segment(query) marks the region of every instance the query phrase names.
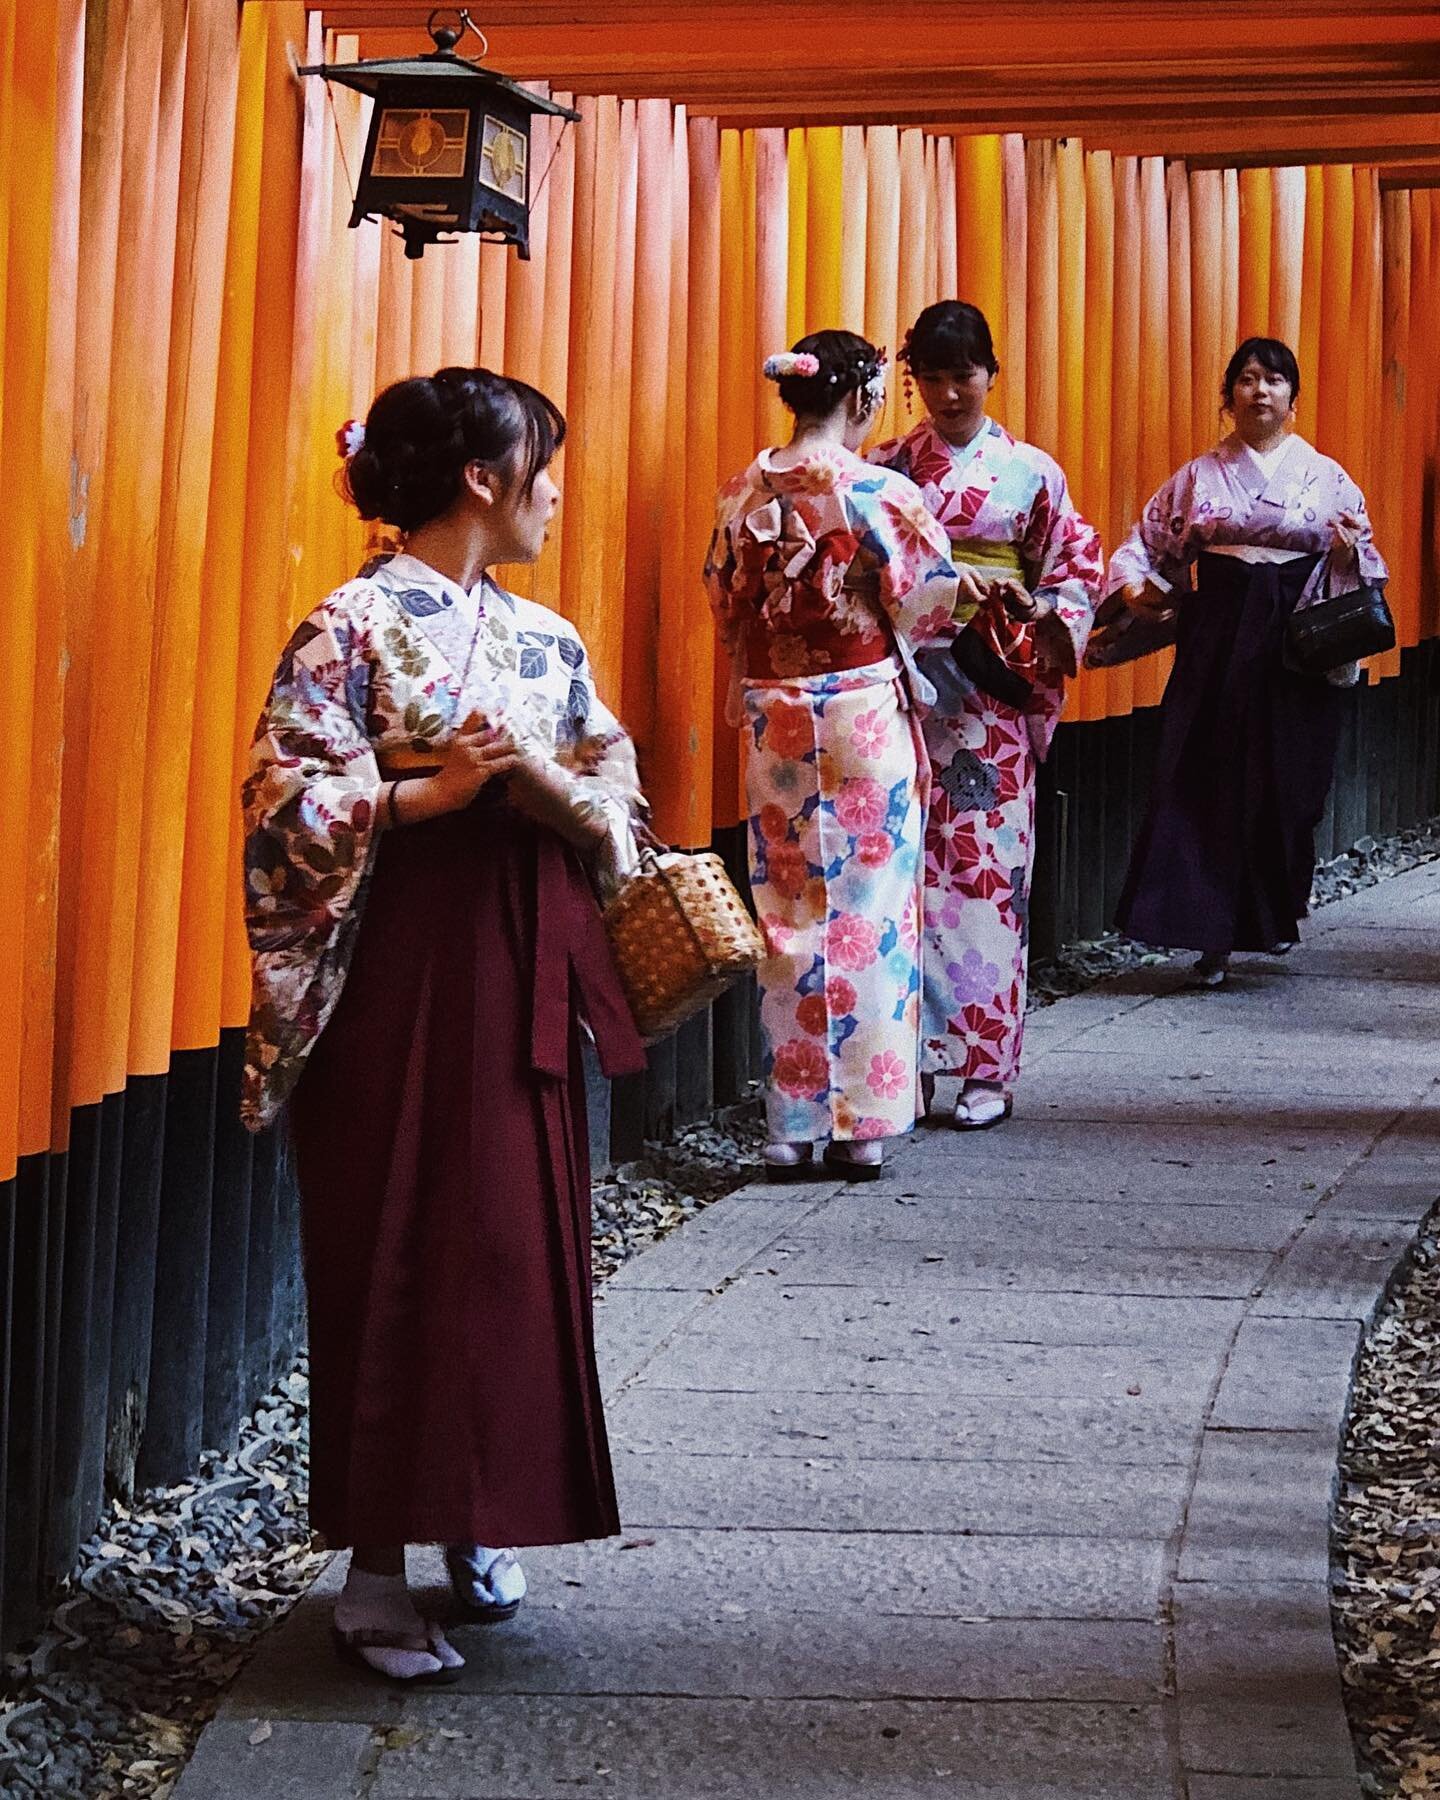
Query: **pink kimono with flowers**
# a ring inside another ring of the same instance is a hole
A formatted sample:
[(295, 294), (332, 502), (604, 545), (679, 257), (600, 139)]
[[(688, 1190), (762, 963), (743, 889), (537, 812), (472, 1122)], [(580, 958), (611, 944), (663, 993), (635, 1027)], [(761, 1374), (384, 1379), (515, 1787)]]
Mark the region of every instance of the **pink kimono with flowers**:
[(721, 634), (735, 665), (746, 755), (752, 889), (769, 953), (759, 975), (770, 1139), (793, 1143), (890, 1137), (912, 1129), (916, 1117), (920, 983), (919, 967), (925, 760), (914, 706), (931, 692), (913, 664), (912, 649), (942, 644), (955, 633), (956, 580), (943, 537), (910, 482), (830, 447), (789, 468), (776, 469), (765, 454), (721, 491), (706, 577)]
[(1016, 574), (1035, 597), (1049, 603), (1066, 630), (1068, 669), (1043, 656), (1034, 625), (1014, 623), (997, 602), (987, 605), (971, 626), (1005, 666), (1031, 684), (1031, 697), (1021, 709), (980, 691), (947, 654), (921, 661), (939, 696), (923, 727), (934, 782), (926, 837), (922, 1069), (1012, 1087), (1020, 1066), (1028, 971), (1029, 889), (1033, 858), (1036, 765), (1045, 756), (1063, 708), (1065, 677), (1080, 665), (1105, 571), (1097, 532), (1074, 509), (1063, 473), (1052, 458), (987, 419), (974, 440), (957, 450), (928, 422), (871, 452), (871, 460), (909, 475), (946, 533), (957, 565), (973, 562), (982, 575)]

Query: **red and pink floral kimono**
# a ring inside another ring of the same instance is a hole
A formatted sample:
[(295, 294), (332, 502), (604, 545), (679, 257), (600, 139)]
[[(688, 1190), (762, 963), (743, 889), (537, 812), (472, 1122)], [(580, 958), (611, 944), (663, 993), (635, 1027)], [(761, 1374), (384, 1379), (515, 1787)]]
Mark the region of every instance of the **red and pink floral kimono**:
[(1019, 1071), (1027, 988), (1030, 878), (1033, 860), (1036, 765), (1046, 755), (1063, 706), (1065, 677), (1080, 665), (1105, 571), (1097, 532), (1074, 509), (1063, 473), (1052, 458), (987, 419), (972, 442), (956, 450), (927, 419), (908, 434), (872, 450), (871, 460), (910, 476), (949, 538), (953, 559), (989, 578), (1017, 576), (1036, 598), (1049, 602), (1065, 631), (1065, 667), (1043, 654), (1035, 626), (1013, 622), (997, 601), (983, 608), (967, 633), (982, 659), (1025, 684), (1007, 700), (982, 690), (949, 653), (924, 657), (921, 665), (938, 696), (923, 725), (934, 781), (926, 839), (922, 1033), (922, 1070), (1011, 1087)]
[(912, 651), (946, 643), (956, 634), (956, 581), (944, 538), (911, 483), (838, 447), (816, 451), (791, 468), (776, 468), (768, 451), (721, 491), (706, 573), (714, 611), (736, 673), (736, 724), (743, 718), (753, 894), (770, 954), (759, 972), (771, 1141), (796, 1143), (891, 1137), (911, 1130), (916, 1116), (919, 1020), (919, 949), (926, 766), (916, 710), (931, 694)]

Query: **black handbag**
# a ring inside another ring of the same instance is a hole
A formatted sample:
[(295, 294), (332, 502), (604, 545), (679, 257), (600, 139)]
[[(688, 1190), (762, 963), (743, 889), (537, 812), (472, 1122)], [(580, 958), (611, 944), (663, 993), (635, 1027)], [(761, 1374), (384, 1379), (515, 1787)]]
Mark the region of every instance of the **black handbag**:
[(1286, 660), (1290, 666), (1304, 674), (1324, 675), (1342, 666), (1395, 648), (1396, 629), (1381, 587), (1368, 585), (1292, 612), (1287, 622), (1285, 636)]
[[(1178, 631), (1178, 612), (1175, 607), (1160, 616), (1133, 611), (1126, 603), (1120, 591), (1116, 589), (1099, 604), (1084, 657), (1084, 666), (1089, 669), (1103, 669), (1121, 666), (1175, 645)], [(1177, 602), (1187, 596), (1177, 594)]]

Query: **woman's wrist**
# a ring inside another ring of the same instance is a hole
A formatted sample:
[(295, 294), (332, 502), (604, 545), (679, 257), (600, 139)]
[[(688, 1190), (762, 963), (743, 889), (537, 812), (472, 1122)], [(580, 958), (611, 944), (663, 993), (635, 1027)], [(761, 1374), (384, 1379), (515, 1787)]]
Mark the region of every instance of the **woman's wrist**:
[(392, 781), (389, 794), (388, 822), (391, 827), (401, 827), (422, 823), (453, 809), (453, 804), (436, 776), (428, 775)]

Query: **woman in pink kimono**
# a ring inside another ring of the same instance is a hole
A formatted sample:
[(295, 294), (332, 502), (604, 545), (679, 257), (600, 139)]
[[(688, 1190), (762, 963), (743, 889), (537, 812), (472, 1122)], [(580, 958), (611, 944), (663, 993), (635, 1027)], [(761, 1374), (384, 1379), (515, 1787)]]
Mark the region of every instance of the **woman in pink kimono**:
[[(1117, 915), (1121, 930), (1146, 942), (1200, 950), (1193, 979), (1205, 988), (1222, 986), (1233, 950), (1282, 953), (1292, 947), (1308, 908), (1314, 865), (1314, 835), (1330, 787), (1341, 719), (1340, 688), (1359, 680), (1354, 664), (1323, 678), (1291, 671), (1284, 662), (1285, 625), (1298, 606), (1386, 580), (1386, 566), (1373, 542), (1362, 493), (1344, 470), (1291, 430), (1300, 376), (1294, 354), (1277, 339), (1251, 338), (1239, 346), (1224, 373), (1223, 400), (1236, 428), (1218, 447), (1186, 464), (1154, 495), (1110, 563), (1109, 584), (1129, 609), (1144, 642), (1163, 624), (1177, 648), (1162, 707), (1161, 736), (1149, 810), (1135, 847)], [(1114, 660), (1109, 624), (1096, 645), (1096, 660)]]
[(912, 649), (947, 642), (954, 636), (957, 586), (944, 535), (907, 479), (867, 465), (857, 454), (884, 394), (884, 356), (855, 333), (823, 330), (765, 364), (797, 422), (789, 444), (768, 450), (721, 490), (705, 578), (736, 679), (734, 723), (743, 721), (753, 894), (770, 953), (759, 973), (770, 1141), (765, 1162), (778, 1174), (803, 1169), (823, 1142), (827, 1162), (851, 1179), (879, 1175), (883, 1140), (912, 1130), (916, 1116), (919, 1013), (919, 940), (925, 764), (916, 711), (930, 691), (913, 666)]
[(901, 350), (929, 416), (908, 434), (871, 452), (871, 459), (910, 476), (948, 536), (964, 592), (980, 609), (951, 651), (923, 657), (921, 666), (939, 695), (923, 726), (934, 779), (926, 842), (922, 1051), (926, 1106), (937, 1074), (960, 1077), (953, 1122), (962, 1129), (984, 1129), (1008, 1117), (1020, 1065), (1028, 973), (1029, 884), (1033, 859), (1036, 767), (1048, 750), (1063, 705), (1065, 684), (1084, 652), (1103, 571), (1099, 538), (1070, 502), (1064, 474), (1049, 455), (1012, 437), (984, 413), (999, 368), (985, 316), (967, 303), (945, 300), (922, 311)]

